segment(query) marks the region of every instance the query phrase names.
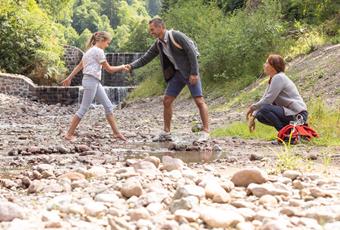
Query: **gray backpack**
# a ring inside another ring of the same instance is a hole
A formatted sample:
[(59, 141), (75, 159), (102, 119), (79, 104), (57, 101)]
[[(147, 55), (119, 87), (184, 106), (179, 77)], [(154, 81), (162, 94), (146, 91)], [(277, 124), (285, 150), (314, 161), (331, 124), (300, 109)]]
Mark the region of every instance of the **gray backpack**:
[[(191, 47), (194, 51), (196, 55), (196, 57), (200, 56), (200, 54), (198, 50), (197, 44), (190, 38), (188, 36), (190, 48)], [(176, 42), (174, 38), (172, 33), (174, 30), (172, 29), (168, 31), (170, 32), (169, 33), (170, 39), (172, 42), (176, 47), (176, 48), (181, 49), (183, 49), (181, 45)]]

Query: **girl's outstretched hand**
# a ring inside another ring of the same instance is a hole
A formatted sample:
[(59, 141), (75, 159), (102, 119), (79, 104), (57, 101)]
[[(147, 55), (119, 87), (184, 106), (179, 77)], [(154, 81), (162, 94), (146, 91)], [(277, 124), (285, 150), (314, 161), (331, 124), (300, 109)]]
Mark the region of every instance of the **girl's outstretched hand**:
[(71, 80), (71, 78), (67, 78), (65, 79), (61, 82), (63, 86), (70, 86), (72, 78)]
[(131, 68), (130, 65), (126, 64), (128, 65), (123, 65), (123, 70), (121, 71), (126, 72), (130, 72)]

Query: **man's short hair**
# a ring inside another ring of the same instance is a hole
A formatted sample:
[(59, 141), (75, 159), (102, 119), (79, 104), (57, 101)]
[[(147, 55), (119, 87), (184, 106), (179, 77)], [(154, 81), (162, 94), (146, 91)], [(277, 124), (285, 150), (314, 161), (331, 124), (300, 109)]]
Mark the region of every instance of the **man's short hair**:
[(165, 25), (164, 21), (160, 18), (154, 18), (150, 20), (149, 23), (149, 24), (153, 24), (152, 23), (158, 26), (159, 26), (165, 27)]

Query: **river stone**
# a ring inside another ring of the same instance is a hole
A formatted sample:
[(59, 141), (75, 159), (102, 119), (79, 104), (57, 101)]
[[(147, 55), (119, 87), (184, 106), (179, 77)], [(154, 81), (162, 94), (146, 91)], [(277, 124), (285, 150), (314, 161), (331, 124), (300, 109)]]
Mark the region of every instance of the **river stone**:
[(238, 199), (240, 200), (235, 200), (230, 203), (233, 206), (237, 208), (245, 208), (254, 209), (257, 207), (252, 203), (244, 200)]
[(230, 195), (228, 193), (224, 192), (224, 193), (215, 194), (212, 200), (214, 201), (212, 202), (219, 203), (229, 203), (231, 199)]
[(17, 204), (5, 201), (0, 201), (0, 222), (3, 221), (11, 221), (16, 218), (23, 219), (25, 214), (23, 210), (23, 208), (18, 205)]
[(143, 191), (141, 184), (135, 179), (134, 178), (130, 178), (126, 180), (122, 185), (121, 191), (122, 195), (128, 198), (133, 197), (131, 196), (136, 196), (138, 197), (142, 195)]
[(189, 196), (180, 199), (174, 200), (170, 205), (170, 211), (173, 213), (178, 210), (181, 209), (189, 210), (195, 207), (199, 204), (199, 201), (197, 197), (193, 196)]
[(56, 211), (44, 211), (42, 214), (41, 220), (44, 222), (48, 222), (45, 225), (46, 228), (58, 228), (62, 227), (61, 221), (62, 223), (62, 221), (60, 217), (58, 212)]
[(151, 215), (155, 215), (159, 213), (163, 210), (163, 205), (160, 203), (153, 202), (153, 203), (148, 204), (146, 208)]
[(96, 202), (90, 202), (85, 205), (85, 213), (90, 216), (97, 217), (104, 215), (107, 209), (102, 203)]
[(85, 179), (85, 176), (83, 174), (76, 172), (69, 172), (65, 173), (58, 177), (61, 179), (66, 178), (72, 181), (76, 180), (80, 180)]
[(242, 223), (238, 223), (236, 226), (237, 230), (253, 230), (255, 229), (253, 225), (251, 223), (247, 222), (240, 222)]
[(161, 169), (163, 170), (170, 171), (175, 170), (179, 170), (181, 171), (183, 169), (184, 165), (183, 161), (179, 159), (170, 157), (171, 156), (163, 156), (162, 158), (162, 162), (163, 164)]
[(77, 145), (75, 148), (77, 152), (85, 152), (91, 150), (91, 148), (89, 146), (85, 145)]
[(224, 180), (226, 181), (223, 181), (222, 180), (221, 185), (226, 192), (231, 192), (232, 190), (232, 188), (233, 190), (235, 186), (233, 182), (229, 180)]
[(246, 221), (250, 221), (254, 220), (255, 215), (256, 215), (255, 211), (251, 210), (253, 209), (245, 208), (239, 208), (238, 207), (237, 212), (244, 217)]
[(239, 222), (244, 222), (244, 218), (239, 214), (236, 212), (231, 210), (221, 209), (216, 208), (207, 206), (200, 206), (198, 210), (200, 214), (200, 218), (210, 227), (217, 228), (221, 227), (224, 228), (228, 228), (236, 226)]
[(0, 184), (1, 185), (6, 188), (9, 189), (14, 188), (19, 186), (13, 181), (9, 179), (1, 179)]
[(48, 171), (52, 171), (54, 170), (54, 166), (49, 164), (40, 164), (34, 167), (31, 168), (38, 170), (39, 172)]
[(98, 166), (94, 166), (92, 167), (87, 171), (87, 175), (85, 176), (92, 177), (101, 177), (105, 175), (106, 173), (106, 169), (104, 167)]
[(266, 220), (277, 220), (279, 217), (279, 212), (276, 210), (270, 210), (262, 209), (258, 211), (257, 211), (255, 216), (254, 219), (259, 221), (263, 221), (262, 222)]
[(213, 200), (213, 202), (220, 203), (226, 203), (230, 202), (231, 199), (230, 196), (218, 182), (214, 180), (208, 181), (205, 187), (205, 194), (206, 198), (209, 198)]
[(306, 210), (306, 217), (312, 218), (317, 220), (320, 224), (327, 222), (340, 221), (340, 205), (333, 205), (331, 206), (320, 206), (312, 207)]
[(265, 183), (268, 179), (268, 177), (266, 173), (259, 170), (260, 169), (253, 168), (255, 169), (244, 169), (240, 170), (233, 175), (231, 179), (235, 186), (241, 186), (246, 187), (250, 184), (253, 183), (260, 184)]
[(290, 180), (294, 180), (298, 177), (302, 175), (300, 172), (293, 170), (286, 170), (283, 174), (283, 176), (292, 179)]
[(303, 183), (299, 180), (294, 180), (292, 184), (293, 186), (293, 188), (301, 190), (305, 188), (307, 186), (303, 185), (305, 184)]
[(32, 181), (32, 182), (28, 188), (28, 193), (37, 193), (43, 190), (44, 188), (43, 184), (39, 180), (36, 180)]
[(328, 192), (317, 187), (312, 187), (314, 188), (310, 188), (309, 190), (312, 196), (316, 198), (321, 197), (333, 197), (331, 196), (333, 195)]
[(283, 187), (282, 185), (266, 184), (260, 184), (262, 185), (251, 183), (247, 188), (247, 190), (248, 194), (252, 194), (258, 197), (260, 197), (264, 195), (278, 195), (289, 196), (290, 194), (289, 190), (287, 189), (283, 189)]
[(287, 230), (288, 228), (287, 229), (287, 224), (283, 221), (277, 220), (273, 220), (266, 223), (261, 227), (260, 226), (260, 230)]
[(181, 209), (177, 210), (174, 214), (175, 216), (175, 220), (179, 222), (180, 221), (184, 218), (185, 219), (190, 222), (195, 222), (199, 218), (199, 214), (195, 212)]
[(338, 222), (328, 223), (327, 222), (324, 226), (324, 230), (333, 230), (340, 229), (340, 221), (336, 221)]
[(115, 193), (99, 193), (101, 194), (97, 194), (94, 200), (100, 202), (109, 203), (113, 203), (120, 199), (119, 198)]
[(151, 162), (155, 165), (156, 168), (158, 168), (158, 167), (160, 163), (160, 159), (157, 157), (153, 156), (149, 156), (143, 160)]
[(66, 213), (75, 214), (84, 215), (85, 211), (85, 209), (82, 205), (74, 203), (71, 204), (67, 205), (66, 206), (66, 207), (64, 211)]
[(135, 229), (135, 228), (123, 219), (119, 217), (110, 217), (112, 218), (108, 218), (108, 221), (110, 226), (112, 230), (131, 230)]
[(210, 198), (210, 199), (214, 197), (214, 196), (219, 194), (226, 193), (226, 192), (220, 185), (217, 181), (213, 180), (207, 182), (204, 188), (205, 192), (205, 194), (206, 198)]
[(278, 205), (278, 201), (277, 200), (274, 196), (270, 195), (264, 195), (259, 199), (259, 203), (266, 207), (274, 207)]
[(205, 191), (202, 187), (194, 185), (183, 185), (185, 186), (180, 186), (176, 191), (174, 196), (173, 199), (178, 199), (189, 196), (195, 196), (200, 199), (204, 197), (205, 195)]
[(130, 217), (132, 221), (137, 221), (141, 219), (150, 219), (150, 215), (147, 209), (143, 208), (139, 208), (137, 209), (129, 210), (129, 214), (128, 214)]

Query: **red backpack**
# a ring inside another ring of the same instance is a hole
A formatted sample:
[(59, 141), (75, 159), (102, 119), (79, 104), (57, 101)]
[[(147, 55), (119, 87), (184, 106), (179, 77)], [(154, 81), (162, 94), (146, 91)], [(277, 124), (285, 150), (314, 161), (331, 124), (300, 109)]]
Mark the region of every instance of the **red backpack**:
[[(315, 130), (308, 126), (308, 124), (288, 124), (279, 131), (278, 134), (277, 138), (279, 142), (284, 142), (282, 141), (288, 142), (290, 138), (291, 141), (290, 142), (291, 144), (295, 144), (299, 143), (301, 139), (309, 141), (314, 137), (319, 137), (319, 136)], [(291, 136), (291, 140), (290, 137), (290, 135)]]

